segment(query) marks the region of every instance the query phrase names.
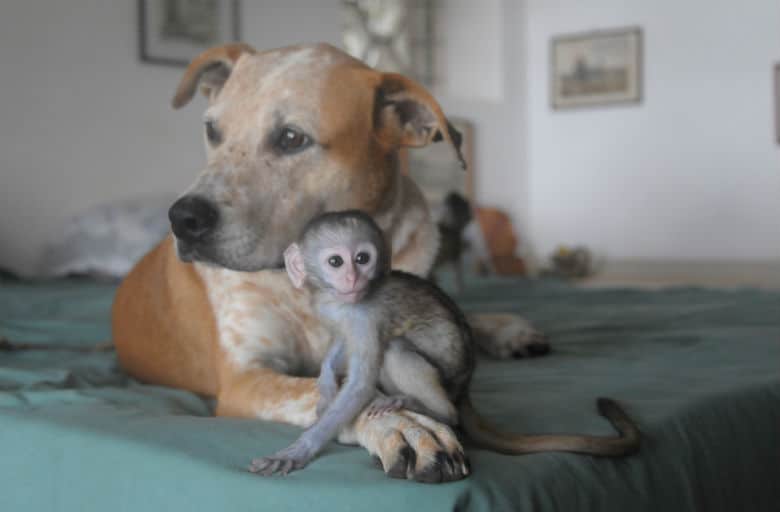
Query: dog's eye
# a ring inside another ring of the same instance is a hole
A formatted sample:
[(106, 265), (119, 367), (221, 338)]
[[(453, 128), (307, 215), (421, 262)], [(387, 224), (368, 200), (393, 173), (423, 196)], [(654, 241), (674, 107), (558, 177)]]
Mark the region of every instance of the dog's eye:
[(281, 129), (276, 139), (275, 144), (276, 148), (281, 152), (287, 154), (295, 153), (309, 146), (312, 140), (305, 134), (299, 130), (289, 126)]
[(221, 134), (218, 129), (214, 120), (206, 120), (205, 125), (206, 137), (210, 144), (214, 145), (218, 145), (221, 141)]
[(338, 268), (342, 266), (344, 262), (341, 256), (336, 255), (332, 255), (328, 260), (329, 265), (330, 265), (335, 268)]

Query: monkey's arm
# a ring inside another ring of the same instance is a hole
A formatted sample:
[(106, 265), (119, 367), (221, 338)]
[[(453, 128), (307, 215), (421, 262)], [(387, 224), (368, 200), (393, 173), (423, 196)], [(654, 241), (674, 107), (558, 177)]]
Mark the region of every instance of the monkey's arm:
[(347, 379), (331, 404), (315, 424), (304, 432), (293, 444), (271, 456), (253, 460), (249, 470), (267, 477), (277, 472), (284, 474), (305, 467), (340, 430), (352, 422), (374, 396), (381, 363), (382, 353), (375, 325), (368, 318), (356, 318), (350, 320), (352, 331), (347, 342), (349, 346), (348, 372)]
[(344, 373), (345, 363), (345, 350), (343, 340), (337, 340), (330, 348), (321, 366), (320, 374), (318, 378), (317, 383), (320, 394), (320, 398), (317, 405), (317, 417), (320, 418), (336, 397), (339, 388), (338, 381), (338, 375)]

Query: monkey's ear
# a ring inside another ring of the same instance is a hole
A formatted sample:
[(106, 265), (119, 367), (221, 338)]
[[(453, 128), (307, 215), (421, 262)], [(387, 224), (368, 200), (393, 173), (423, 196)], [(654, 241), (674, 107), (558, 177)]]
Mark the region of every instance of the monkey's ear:
[(241, 43), (231, 43), (206, 50), (192, 60), (182, 77), (172, 102), (173, 107), (177, 109), (185, 105), (192, 99), (199, 85), (204, 95), (211, 99), (215, 97), (227, 80), (233, 68), (240, 56), (246, 53), (256, 53), (251, 46)]
[(374, 112), (374, 124), (380, 139), (399, 146), (414, 147), (421, 147), (437, 141), (445, 141), (451, 146), (461, 166), (465, 169), (466, 163), (461, 152), (462, 136), (447, 120), (439, 104), (425, 88), (411, 79), (396, 73), (382, 73), (380, 81), (377, 87)]
[(284, 252), (284, 256), (285, 268), (291, 281), (296, 288), (300, 288), (303, 286), (306, 274), (302, 253), (297, 243), (292, 243)]

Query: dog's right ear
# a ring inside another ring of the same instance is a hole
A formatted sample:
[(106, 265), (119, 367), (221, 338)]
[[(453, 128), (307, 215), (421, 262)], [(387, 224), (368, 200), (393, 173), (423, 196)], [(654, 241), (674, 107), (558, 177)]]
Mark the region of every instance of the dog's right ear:
[(233, 43), (208, 49), (192, 60), (183, 75), (172, 101), (172, 106), (177, 109), (185, 105), (191, 100), (199, 86), (207, 97), (212, 98), (218, 93), (231, 73), (233, 67), (241, 55), (245, 53), (256, 53), (252, 47), (243, 43)]
[(408, 147), (421, 147), (437, 141), (446, 141), (452, 148), (462, 167), (466, 169), (466, 162), (461, 152), (462, 136), (447, 120), (439, 104), (423, 86), (404, 76), (396, 73), (381, 73), (374, 107), (374, 124), (380, 138), (398, 145)]

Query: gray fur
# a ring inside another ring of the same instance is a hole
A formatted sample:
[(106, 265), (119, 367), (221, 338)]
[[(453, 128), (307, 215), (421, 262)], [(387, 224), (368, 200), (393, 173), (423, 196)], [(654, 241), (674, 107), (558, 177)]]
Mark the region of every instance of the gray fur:
[[(458, 416), (455, 404), (466, 394), (475, 364), (472, 334), (461, 311), (441, 290), (431, 283), (413, 275), (395, 271), (389, 272), (389, 252), (380, 230), (368, 216), (359, 212), (328, 213), (309, 224), (301, 237), (300, 245), (306, 269), (306, 284), (312, 289), (317, 311), (337, 336), (323, 363), (318, 381), (321, 398), (317, 407), (318, 421), (303, 433), (295, 443), (275, 455), (256, 460), (251, 469), (260, 474), (286, 473), (303, 467), (368, 405), (370, 414), (379, 414), (402, 407), (422, 413), (451, 425), (457, 424)], [(365, 296), (356, 303), (345, 303), (332, 292), (314, 256), (323, 248), (356, 241), (370, 242), (377, 248), (379, 261)], [(340, 388), (337, 380), (346, 369), (346, 379)]]
[[(474, 409), (468, 394), (468, 387), (475, 368), (473, 336), (463, 314), (449, 297), (433, 284), (411, 274), (387, 270), (387, 262), (381, 258), (372, 275), (365, 266), (364, 273), (369, 279), (354, 303), (345, 301), (329, 283), (315, 256), (321, 250), (328, 251), (338, 246), (371, 242), (380, 256), (387, 251), (380, 231), (369, 217), (359, 212), (340, 212), (316, 220), (304, 231), (300, 245), (305, 268), (305, 283), (311, 289), (316, 309), (325, 323), (330, 324), (336, 338), (323, 363), (318, 383), (321, 397), (317, 407), (319, 419), (292, 445), (272, 456), (255, 460), (250, 470), (265, 475), (284, 473), (305, 467), (343, 427), (351, 423), (366, 407), (369, 416), (400, 408), (418, 412), (449, 425), (460, 424), (469, 437), (483, 446), (503, 453), (516, 454), (546, 451), (565, 451), (607, 456), (619, 456), (634, 453), (639, 447), (640, 431), (619, 405), (608, 399), (599, 399), (600, 412), (619, 430), (620, 436), (606, 437), (575, 435), (528, 435), (504, 433), (489, 425)], [(346, 381), (339, 387), (339, 377), (346, 369)], [(295, 272), (288, 267), (291, 277), (295, 282)]]

